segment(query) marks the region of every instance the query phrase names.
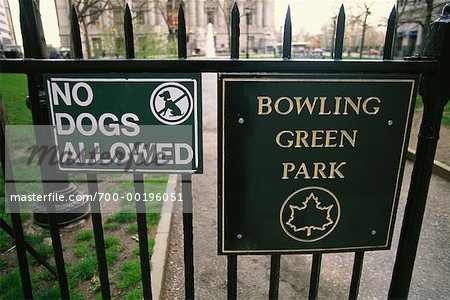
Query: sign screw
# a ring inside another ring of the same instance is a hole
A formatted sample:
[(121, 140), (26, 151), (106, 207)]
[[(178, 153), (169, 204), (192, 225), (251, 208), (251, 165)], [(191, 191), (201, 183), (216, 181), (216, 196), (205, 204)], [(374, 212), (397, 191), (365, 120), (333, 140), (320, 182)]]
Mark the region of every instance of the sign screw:
[(242, 239), (243, 237), (243, 235), (241, 234), (237, 234), (237, 238), (239, 239)]
[(372, 235), (376, 235), (377, 231), (376, 233), (376, 230), (372, 230), (371, 233)]
[(243, 118), (239, 118), (238, 120), (239, 124), (243, 124), (244, 123), (244, 119)]
[(392, 121), (394, 120), (388, 120), (388, 125), (391, 126), (392, 126), (394, 122)]

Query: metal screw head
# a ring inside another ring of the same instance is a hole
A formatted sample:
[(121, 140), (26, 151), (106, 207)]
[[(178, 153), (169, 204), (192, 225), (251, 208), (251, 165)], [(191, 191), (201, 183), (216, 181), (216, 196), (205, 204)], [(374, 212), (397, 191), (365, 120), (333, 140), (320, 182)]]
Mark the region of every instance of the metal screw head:
[(391, 126), (392, 126), (394, 122), (392, 121), (394, 120), (388, 120), (388, 125)]
[(376, 233), (376, 230), (372, 230), (371, 233), (371, 235), (376, 235), (377, 231)]
[(242, 239), (243, 237), (243, 235), (241, 234), (237, 234), (237, 238), (239, 239)]
[(239, 124), (243, 124), (244, 123), (244, 119), (243, 118), (239, 118), (238, 121)]

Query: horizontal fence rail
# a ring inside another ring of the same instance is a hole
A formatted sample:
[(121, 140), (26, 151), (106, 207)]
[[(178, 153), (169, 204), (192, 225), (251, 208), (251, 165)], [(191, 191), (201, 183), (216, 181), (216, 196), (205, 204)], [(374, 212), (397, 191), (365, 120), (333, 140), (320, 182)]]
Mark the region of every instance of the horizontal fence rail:
[(414, 73), (435, 73), (438, 68), (438, 61), (381, 61), (344, 60), (340, 61), (330, 60), (291, 60), (287, 61), (275, 60), (227, 60), (223, 59), (207, 60), (143, 60), (135, 59), (131, 60), (121, 59), (112, 61), (104, 60), (59, 60), (25, 59), (20, 60), (10, 59), (0, 59), (1, 72), (6, 73), (95, 73), (103, 72), (125, 73), (140, 73), (144, 72), (163, 73), (177, 73), (181, 70), (185, 72), (250, 72), (269, 72), (306, 73), (310, 72), (325, 73), (348, 73), (353, 72), (376, 73)]

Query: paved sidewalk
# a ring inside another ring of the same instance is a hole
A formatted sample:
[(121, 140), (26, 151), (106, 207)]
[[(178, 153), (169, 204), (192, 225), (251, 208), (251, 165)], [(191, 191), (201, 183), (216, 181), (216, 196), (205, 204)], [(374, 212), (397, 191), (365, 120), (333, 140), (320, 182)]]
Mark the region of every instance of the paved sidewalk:
[[(226, 299), (226, 257), (217, 255), (217, 150), (215, 76), (207, 75), (203, 80), (204, 93), (203, 102), (204, 174), (193, 176), (194, 214), (194, 246), (196, 299)], [(410, 293), (410, 299), (448, 299), (450, 292), (450, 212), (448, 208), (450, 201), (450, 183), (434, 175), (431, 184), (420, 243)], [(412, 168), (412, 164), (407, 162), (394, 235), (392, 250), (386, 251), (366, 252), (360, 290), (360, 299), (386, 299), (393, 267), (403, 212)], [(238, 298), (243, 299), (268, 299), (270, 256), (238, 256)], [(319, 295), (319, 299), (347, 299), (353, 260), (353, 253), (344, 254), (327, 254), (323, 256)], [(311, 255), (283, 255), (281, 261), (280, 284), (280, 299), (307, 299), (311, 261)], [(184, 299), (182, 216), (178, 213), (174, 215), (163, 299)]]

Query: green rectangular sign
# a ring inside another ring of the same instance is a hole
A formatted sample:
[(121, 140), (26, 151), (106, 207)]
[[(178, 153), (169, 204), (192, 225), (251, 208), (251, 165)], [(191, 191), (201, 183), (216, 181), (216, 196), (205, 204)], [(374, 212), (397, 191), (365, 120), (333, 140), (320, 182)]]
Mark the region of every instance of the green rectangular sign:
[(296, 253), (377, 250), (390, 248), (395, 216), (401, 185), (418, 78), (407, 75), (323, 75), (220, 74), (219, 81), (219, 254)]
[(125, 74), (116, 75), (104, 74), (46, 74), (45, 79), (50, 119), (52, 123), (59, 170), (66, 172), (156, 172), (179, 173), (202, 173), (201, 94), (201, 74)]

